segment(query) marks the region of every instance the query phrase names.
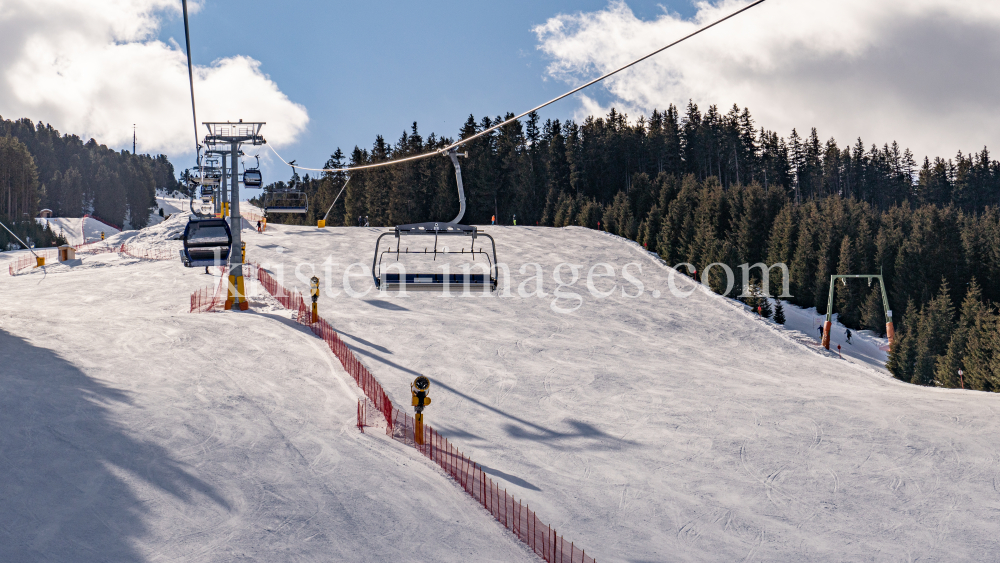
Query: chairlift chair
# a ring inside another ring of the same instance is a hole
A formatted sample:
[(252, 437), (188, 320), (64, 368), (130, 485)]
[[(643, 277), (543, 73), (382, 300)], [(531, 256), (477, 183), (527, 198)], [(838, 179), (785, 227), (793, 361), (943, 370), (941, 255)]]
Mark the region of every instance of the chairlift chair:
[(308, 210), (308, 198), (306, 193), (297, 189), (296, 184), (297, 173), (295, 171), (295, 159), (289, 163), (293, 170), (293, 179), (291, 185), (286, 188), (265, 193), (263, 197), (263, 208), (266, 215), (272, 213), (305, 214)]
[[(498, 284), (498, 272), (495, 241), (491, 235), (481, 231), (475, 226), (459, 224), (466, 211), (466, 201), (458, 156), (467, 156), (458, 152), (454, 147), (446, 152), (454, 167), (459, 199), (459, 212), (451, 222), (445, 223), (428, 222), (398, 226), (392, 231), (381, 234), (376, 241), (375, 255), (373, 259), (372, 274), (377, 289), (435, 290), (442, 291), (476, 289), (495, 291)], [(440, 255), (444, 259), (457, 255), (474, 263), (464, 265), (463, 273), (452, 273), (442, 265), (440, 273), (411, 273), (403, 271), (389, 272), (390, 264), (382, 265), (383, 258), (394, 258), (398, 263), (403, 256), (424, 260), (429, 257), (435, 263)], [(403, 237), (434, 237), (432, 245), (424, 238), (425, 245), (413, 247), (404, 243)], [(396, 237), (396, 249), (388, 248), (380, 253), (380, 241), (390, 233)], [(477, 258), (485, 258), (486, 273), (476, 274), (470, 273)], [(490, 239), (492, 252), (474, 246), (479, 235)], [(445, 241), (459, 244), (459, 251), (438, 242), (440, 237), (445, 237)], [(468, 251), (464, 246), (464, 237), (468, 237), (469, 245)]]
[(303, 214), (308, 212), (308, 197), (304, 192), (293, 190), (280, 190), (263, 194), (263, 208), (266, 214), (277, 213)]
[(187, 224), (183, 237), (183, 248), (180, 252), (182, 262), (185, 267), (198, 267), (221, 266), (227, 264), (232, 246), (232, 234), (226, 219), (208, 218), (192, 218)]
[[(497, 288), (497, 266), (495, 241), (492, 236), (481, 231), (475, 226), (463, 225), (455, 223), (419, 223), (398, 226), (392, 231), (383, 233), (377, 238), (372, 270), (375, 288), (389, 291), (398, 290), (463, 291), (467, 289), (484, 291), (487, 287), (491, 293)], [(441, 272), (433, 273), (421, 272), (389, 271), (392, 259), (398, 263), (403, 256), (421, 261), (437, 262), (441, 257)], [(472, 264), (467, 264), (460, 273), (451, 273), (450, 268), (444, 269), (444, 260), (458, 256), (474, 262), (478, 259), (485, 259), (486, 273), (472, 273)], [(492, 251), (475, 247), (476, 239), (482, 235), (490, 240)], [(381, 240), (389, 234), (395, 237), (395, 248), (389, 247), (380, 251)], [(412, 246), (403, 238), (422, 237), (424, 244), (418, 238), (410, 239), (418, 244)], [(459, 245), (458, 251), (444, 244), (448, 242)], [(468, 248), (463, 245), (466, 241), (470, 242)]]

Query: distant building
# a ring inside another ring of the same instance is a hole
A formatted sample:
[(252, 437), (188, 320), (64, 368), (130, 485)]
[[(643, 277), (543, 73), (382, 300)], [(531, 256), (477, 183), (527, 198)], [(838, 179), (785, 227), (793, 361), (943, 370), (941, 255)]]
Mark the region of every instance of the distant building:
[(52, 209), (41, 209), (37, 217), (42, 218), (51, 218), (53, 214)]

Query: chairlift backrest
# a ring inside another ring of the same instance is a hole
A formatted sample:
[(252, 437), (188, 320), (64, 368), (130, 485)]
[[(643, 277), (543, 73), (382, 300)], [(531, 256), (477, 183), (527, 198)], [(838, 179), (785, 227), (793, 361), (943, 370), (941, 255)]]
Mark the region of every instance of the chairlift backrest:
[[(377, 240), (372, 267), (373, 278), (377, 289), (393, 290), (397, 289), (414, 290), (461, 291), (465, 288), (494, 291), (498, 283), (495, 241), (489, 234), (479, 232), (478, 227), (451, 223), (419, 223), (398, 226), (392, 231), (383, 233)], [(402, 255), (410, 256), (429, 263), (437, 262), (439, 257), (454, 255), (473, 260), (478, 256), (487, 260), (484, 264), (488, 273), (474, 274), (467, 270), (461, 273), (442, 272), (389, 272), (382, 269), (383, 254), (390, 259), (394, 258), (398, 261)], [(439, 245), (439, 237), (471, 237), (470, 249), (451, 250), (443, 243)], [(426, 237), (423, 250), (419, 244), (413, 250), (401, 240), (410, 236)], [(383, 237), (393, 235), (396, 239), (396, 248), (380, 251), (380, 243)], [(475, 241), (480, 235), (489, 239), (492, 252), (483, 248), (475, 249)], [(428, 247), (433, 247), (433, 252), (428, 252)]]

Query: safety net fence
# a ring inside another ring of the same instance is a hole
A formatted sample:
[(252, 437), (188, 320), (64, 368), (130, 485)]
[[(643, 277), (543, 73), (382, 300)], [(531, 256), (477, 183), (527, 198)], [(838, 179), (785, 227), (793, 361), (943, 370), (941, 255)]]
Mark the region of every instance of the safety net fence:
[(555, 563), (595, 563), (595, 559), (557, 533), (552, 527), (543, 523), (534, 511), (510, 494), (483, 471), (482, 467), (461, 452), (429, 425), (423, 424), (423, 440), (414, 440), (414, 418), (402, 408), (392, 402), (381, 385), (327, 321), (321, 318), (313, 324), (311, 311), (301, 293), (287, 290), (266, 270), (255, 264), (248, 264), (245, 268), (245, 276), (254, 279), (285, 308), (296, 311), (296, 321), (311, 328), (313, 333), (324, 340), (331, 350), (364, 393), (368, 401), (358, 406), (358, 427), (364, 429), (366, 404), (378, 412), (384, 420), (387, 434), (395, 440), (413, 447), (440, 467), (480, 505), (546, 562)]
[(221, 273), (219, 283), (214, 285), (210, 285), (194, 292), (190, 297), (190, 312), (202, 312), (221, 311), (227, 296), (228, 277), (226, 275), (227, 271), (225, 267), (218, 267)]

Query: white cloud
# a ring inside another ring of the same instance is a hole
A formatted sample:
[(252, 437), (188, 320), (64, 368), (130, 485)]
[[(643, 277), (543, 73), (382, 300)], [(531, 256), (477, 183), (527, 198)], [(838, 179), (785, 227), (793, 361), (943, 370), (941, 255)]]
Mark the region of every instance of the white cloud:
[[(185, 53), (176, 42), (165, 43), (155, 38), (163, 18), (180, 14), (180, 2), (173, 0), (0, 0), (0, 115), (9, 120), (24, 117), (53, 124), (60, 132), (77, 134), (86, 139), (92, 137), (109, 146), (123, 146), (131, 142), (133, 122), (138, 126), (140, 152), (193, 153), (194, 137)], [(304, 107), (291, 101), (260, 69), (260, 63), (248, 57), (234, 56), (195, 67), (195, 89), (199, 122), (232, 120), (267, 121), (264, 133), (269, 142), (279, 146), (290, 144), (305, 129), (309, 118)]]
[[(897, 140), (919, 155), (950, 157), (958, 150), (975, 151), (986, 145), (997, 148), (1000, 123), (995, 100), (1000, 80), (1000, 2), (939, 0), (772, 0), (609, 79), (604, 85), (621, 110), (646, 113), (674, 102), (682, 111), (690, 98), (704, 110), (713, 103), (725, 111), (735, 103), (750, 109), (758, 124), (787, 136), (793, 127), (806, 134), (815, 125), (823, 139), (834, 136), (841, 146), (852, 144), (860, 136), (868, 146)], [(669, 12), (647, 22), (636, 17), (624, 2), (615, 1), (602, 11), (555, 16), (535, 29), (540, 49), (552, 58), (548, 74), (574, 84), (621, 66), (743, 6), (747, 1), (696, 2), (697, 14), (689, 21)], [(581, 114), (604, 110), (592, 98), (583, 97)]]

